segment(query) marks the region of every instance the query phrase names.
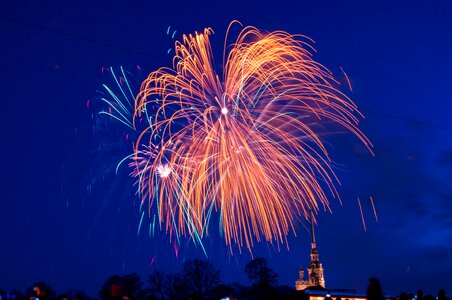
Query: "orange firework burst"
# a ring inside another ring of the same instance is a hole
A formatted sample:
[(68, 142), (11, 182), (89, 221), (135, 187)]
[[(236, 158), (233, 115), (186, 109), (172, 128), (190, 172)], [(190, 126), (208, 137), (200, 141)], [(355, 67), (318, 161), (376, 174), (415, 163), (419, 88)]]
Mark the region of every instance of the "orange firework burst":
[[(327, 195), (338, 196), (335, 186), (336, 180), (327, 150), (320, 136), (319, 125), (326, 122), (339, 124), (360, 139), (370, 151), (371, 144), (357, 126), (359, 114), (355, 105), (349, 98), (334, 87), (337, 83), (329, 70), (313, 60), (305, 38), (280, 31), (264, 33), (253, 27), (245, 27), (235, 42), (227, 48), (226, 42), (221, 76), (215, 71), (212, 50), (209, 39), (212, 33), (211, 29), (183, 37), (182, 42), (175, 42), (174, 68), (163, 68), (151, 73), (143, 83), (135, 105), (135, 121), (146, 116), (150, 125), (137, 140), (132, 164), (143, 202), (149, 201), (149, 207), (157, 207), (160, 223), (171, 236), (188, 236), (199, 241), (209, 233), (209, 221), (213, 210), (220, 215), (220, 227), (227, 245), (245, 246), (251, 251), (255, 241), (265, 241), (278, 244), (287, 243), (287, 237), (299, 217), (309, 217), (310, 212), (319, 210), (319, 204), (329, 208)], [(149, 107), (154, 107), (155, 113), (150, 118), (147, 113)]]

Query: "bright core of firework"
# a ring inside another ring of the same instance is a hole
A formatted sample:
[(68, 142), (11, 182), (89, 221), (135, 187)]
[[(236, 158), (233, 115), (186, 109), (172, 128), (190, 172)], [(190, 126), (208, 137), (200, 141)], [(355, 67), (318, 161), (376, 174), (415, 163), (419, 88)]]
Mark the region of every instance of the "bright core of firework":
[[(329, 70), (311, 58), (312, 48), (305, 38), (280, 31), (264, 33), (253, 27), (245, 27), (232, 44), (225, 43), (221, 74), (216, 72), (210, 40), (212, 29), (192, 35), (184, 35), (182, 41), (176, 42), (173, 68), (161, 68), (151, 73), (143, 83), (135, 102), (133, 127), (137, 128), (143, 119), (150, 120), (148, 128), (142, 131), (135, 143), (132, 167), (143, 203), (148, 202), (150, 207), (155, 207), (161, 224), (170, 235), (170, 239), (187, 236), (200, 243), (209, 233), (211, 216), (218, 212), (221, 233), (232, 251), (233, 246), (247, 247), (250, 252), (255, 242), (266, 241), (270, 243), (287, 244), (287, 237), (301, 217), (307, 218), (321, 207), (329, 209), (328, 197), (339, 197), (335, 186), (339, 181), (332, 170), (330, 157), (322, 137), (328, 133), (327, 126), (339, 126), (352, 133), (370, 150), (372, 145), (358, 127), (360, 114), (354, 102), (336, 88), (338, 84)], [(217, 118), (218, 106), (222, 113), (228, 118)]]
[(156, 171), (158, 175), (162, 178), (166, 178), (170, 175), (171, 171), (171, 169), (168, 164), (164, 164), (162, 165), (158, 165)]
[(225, 107), (224, 106), (221, 110), (221, 113), (224, 115), (228, 114), (228, 109)]

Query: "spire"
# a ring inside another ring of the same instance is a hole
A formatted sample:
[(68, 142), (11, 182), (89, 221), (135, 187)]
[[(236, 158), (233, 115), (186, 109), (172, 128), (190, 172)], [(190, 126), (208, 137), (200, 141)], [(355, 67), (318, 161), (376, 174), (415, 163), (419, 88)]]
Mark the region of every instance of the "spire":
[(316, 243), (314, 227), (314, 215), (312, 210), (310, 211), (311, 233), (311, 251), (310, 255), (311, 259), (307, 270), (308, 272), (308, 276), (307, 280), (303, 280), (304, 272), (300, 266), (299, 272), (300, 278), (296, 280), (296, 290), (303, 290), (309, 287), (321, 286), (321, 287), (325, 288), (324, 271), (322, 265), (319, 260), (319, 255), (318, 251), (316, 247)]
[(316, 243), (315, 239), (314, 224), (314, 220), (313, 213), (311, 210), (311, 242), (312, 248), (315, 248)]

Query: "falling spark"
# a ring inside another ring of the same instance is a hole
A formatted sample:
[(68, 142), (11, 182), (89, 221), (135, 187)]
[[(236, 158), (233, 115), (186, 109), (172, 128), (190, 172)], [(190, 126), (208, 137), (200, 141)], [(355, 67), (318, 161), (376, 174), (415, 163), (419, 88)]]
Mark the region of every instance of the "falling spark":
[(358, 202), (361, 215), (363, 227), (365, 232), (367, 231), (366, 229), (366, 225), (365, 220), (363, 214), (361, 203), (359, 197), (357, 198), (358, 200)]
[(174, 242), (173, 245), (175, 254), (178, 259), (179, 248), (176, 242)]
[(142, 224), (144, 215), (145, 212), (143, 210), (141, 217), (138, 228), (137, 234), (138, 236), (141, 229)]
[(346, 72), (344, 71), (342, 67), (340, 67), (341, 70), (345, 76), (346, 79), (349, 87), (350, 91), (353, 92), (352, 86), (348, 76)]
[(378, 222), (378, 218), (376, 210), (372, 196), (370, 196), (370, 200), (372, 205), (373, 210), (376, 221)]

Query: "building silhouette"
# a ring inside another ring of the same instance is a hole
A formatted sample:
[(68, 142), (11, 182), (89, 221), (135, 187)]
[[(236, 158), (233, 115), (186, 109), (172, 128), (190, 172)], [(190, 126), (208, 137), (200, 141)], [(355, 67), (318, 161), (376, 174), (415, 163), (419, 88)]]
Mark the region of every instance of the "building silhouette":
[(304, 290), (310, 287), (320, 287), (325, 288), (324, 271), (322, 265), (319, 260), (319, 254), (316, 245), (315, 235), (314, 228), (313, 215), (311, 211), (311, 247), (310, 258), (311, 260), (309, 264), (307, 269), (308, 273), (308, 278), (304, 280), (304, 270), (300, 266), (299, 275), (299, 279), (296, 280), (295, 285), (296, 290)]

